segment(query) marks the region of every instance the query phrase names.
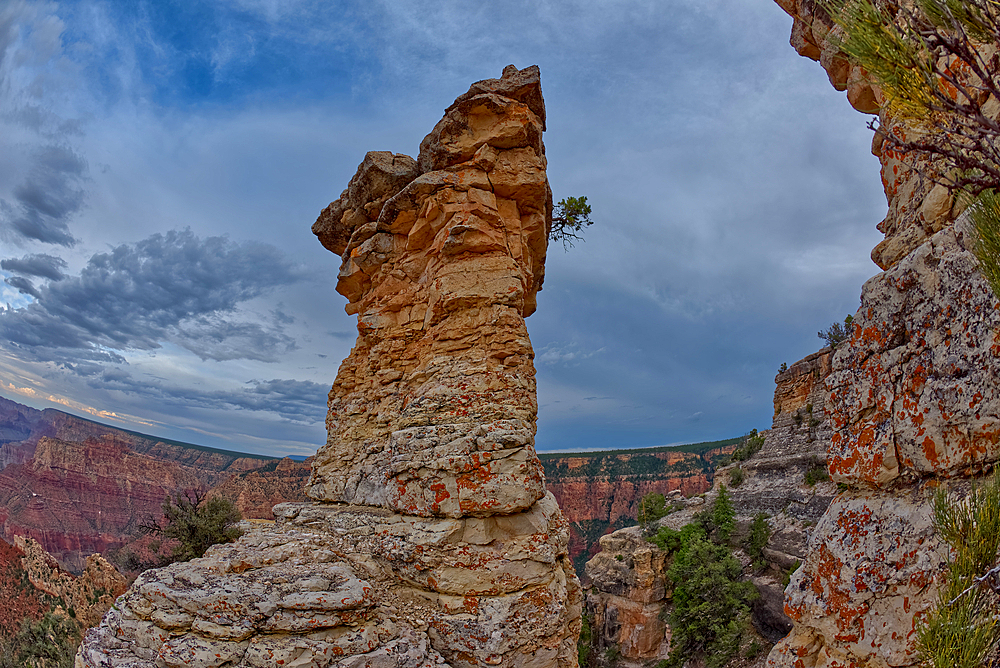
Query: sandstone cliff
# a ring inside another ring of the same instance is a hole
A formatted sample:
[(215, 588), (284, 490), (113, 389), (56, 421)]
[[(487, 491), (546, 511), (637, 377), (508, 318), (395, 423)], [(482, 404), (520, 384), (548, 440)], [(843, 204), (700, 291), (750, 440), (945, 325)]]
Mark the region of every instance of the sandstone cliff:
[(276, 527), (250, 532), (234, 544), (213, 548), (204, 558), (144, 573), (97, 628), (89, 632), (77, 658), (77, 667), (118, 666), (435, 666), (575, 667), (582, 594), (567, 553), (568, 526), (546, 485), (533, 445), (536, 409), (533, 355), (523, 319), (535, 309), (535, 294), (541, 286), (551, 207), (541, 135), (545, 117), (538, 69), (507, 67), (501, 79), (479, 81), (446, 110), (444, 118), (422, 142), (419, 158), (370, 152), (342, 196), (323, 212), (313, 228), (323, 244), (343, 259), (336, 290), (348, 298), (348, 312), (358, 314), (358, 341), (339, 371), (329, 396), (328, 441), (314, 459), (308, 491), (314, 502), (278, 505)]
[[(738, 552), (745, 567), (743, 576), (753, 582), (761, 596), (751, 609), (758, 645), (768, 647), (789, 631), (793, 622), (783, 613), (784, 576), (807, 556), (807, 541), (817, 520), (822, 516), (836, 494), (836, 486), (828, 480), (808, 481), (809, 470), (824, 472), (831, 431), (824, 417), (825, 381), (831, 370), (831, 350), (827, 348), (807, 357), (777, 375), (774, 399), (775, 412), (772, 428), (765, 433), (762, 447), (751, 456), (716, 470), (712, 490), (700, 497), (686, 498), (676, 490), (667, 500), (680, 509), (661, 520), (659, 524), (679, 529), (714, 501), (720, 484), (727, 485), (737, 517), (736, 545), (756, 514), (765, 513), (772, 532), (764, 551), (765, 566), (753, 565), (750, 556)], [(672, 584), (667, 576), (671, 558), (646, 539), (641, 528), (633, 525), (600, 538), (600, 552), (585, 565), (590, 585), (586, 592), (585, 611), (591, 621), (593, 650), (602, 653), (613, 647), (629, 666), (666, 658), (670, 652), (671, 629), (665, 621), (671, 608)], [(761, 665), (764, 655), (738, 661), (742, 665)], [(734, 485), (736, 468), (742, 472), (742, 480)]]
[(820, 61), (837, 89), (847, 89), (850, 102), (861, 111), (879, 114), (881, 129), (874, 138), (873, 151), (879, 158), (890, 213), (877, 227), (887, 236), (873, 251), (872, 258), (884, 271), (865, 283), (850, 339), (835, 350), (827, 383), (827, 413), (832, 431), (828, 462), (833, 479), (849, 488), (835, 499), (813, 533), (807, 558), (786, 589), (786, 610), (795, 623), (793, 631), (769, 656), (769, 666), (914, 666), (913, 644), (916, 621), (933, 603), (947, 550), (931, 530), (929, 502), (933, 489), (942, 487), (959, 493), (1000, 457), (1000, 398), (997, 387), (1000, 315), (994, 298), (977, 270), (969, 227), (947, 191), (905, 165), (898, 156), (882, 148), (886, 132), (906, 133), (913, 130), (884, 112), (879, 92), (866, 84), (859, 69), (851, 66), (828, 38), (834, 29), (827, 15), (810, 0), (778, 0), (793, 18), (792, 43), (801, 54)]

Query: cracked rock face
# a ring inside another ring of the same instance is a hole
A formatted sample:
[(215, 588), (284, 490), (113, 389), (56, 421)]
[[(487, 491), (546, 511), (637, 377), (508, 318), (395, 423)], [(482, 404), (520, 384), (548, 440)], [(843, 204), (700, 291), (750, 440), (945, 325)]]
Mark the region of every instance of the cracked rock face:
[[(792, 41), (801, 54), (819, 60), (836, 86), (841, 78), (858, 110), (879, 114), (881, 126), (874, 139), (872, 152), (880, 158), (889, 214), (877, 227), (887, 238), (872, 251), (872, 258), (884, 271), (865, 283), (849, 339), (836, 348), (827, 382), (826, 416), (831, 432), (827, 463), (833, 480), (848, 488), (835, 498), (810, 538), (808, 555), (785, 591), (785, 606), (794, 628), (767, 658), (771, 668), (860, 668), (917, 665), (913, 633), (920, 616), (934, 605), (947, 553), (930, 523), (932, 489), (943, 488), (958, 498), (968, 493), (969, 481), (977, 479), (1000, 459), (1000, 315), (997, 301), (981, 276), (974, 257), (970, 223), (945, 189), (902, 163), (902, 157), (885, 148), (885, 133), (905, 134), (915, 130), (887, 116), (877, 90), (872, 91), (872, 107), (857, 104), (850, 94), (851, 72), (841, 77), (831, 35), (837, 30), (812, 0), (777, 0), (795, 19)], [(933, 166), (923, 161), (919, 168), (932, 171)]]
[(538, 69), (507, 67), (501, 78), (478, 82), (452, 105), (422, 145), (418, 160), (385, 152), (369, 153), (341, 197), (322, 212), (313, 229), (324, 246), (343, 257), (337, 287), (358, 319), (359, 338), (330, 391), (327, 444), (317, 453), (307, 491), (314, 502), (276, 505), (277, 526), (252, 532), (233, 544), (213, 547), (204, 558), (145, 572), (96, 629), (90, 629), (77, 656), (77, 668), (219, 667), (408, 668), (499, 666), (509, 668), (576, 668), (582, 594), (568, 554), (568, 526), (545, 483), (533, 445), (537, 407), (531, 347), (523, 319), (535, 309), (535, 294), (541, 286), (551, 208), (541, 136), (545, 118)]
[(89, 631), (77, 658), (77, 666), (136, 668), (206, 666), (260, 668), (278, 665), (339, 668), (461, 666), (575, 666), (575, 635), (567, 632), (567, 620), (578, 619), (582, 594), (566, 555), (567, 527), (552, 496), (548, 494), (527, 513), (482, 519), (419, 518), (367, 507), (286, 502), (275, 507), (276, 528), (249, 533), (233, 544), (216, 546), (203, 558), (144, 572), (97, 628)]

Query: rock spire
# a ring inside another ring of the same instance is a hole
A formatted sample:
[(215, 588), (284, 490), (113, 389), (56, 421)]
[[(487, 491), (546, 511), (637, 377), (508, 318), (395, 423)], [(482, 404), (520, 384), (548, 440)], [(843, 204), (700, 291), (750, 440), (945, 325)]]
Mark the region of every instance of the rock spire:
[(347, 668), (433, 667), (576, 668), (582, 595), (567, 552), (568, 526), (545, 482), (533, 445), (537, 409), (532, 350), (523, 319), (535, 310), (535, 293), (541, 288), (551, 207), (542, 137), (545, 115), (538, 68), (506, 67), (501, 78), (478, 82), (456, 100), (422, 143), (418, 159), (386, 152), (369, 152), (341, 197), (324, 210), (312, 228), (323, 245), (343, 258), (336, 290), (348, 298), (347, 312), (358, 315), (358, 340), (330, 390), (327, 443), (317, 453), (307, 491), (313, 502), (276, 505), (276, 527), (249, 533), (234, 544), (214, 547), (204, 558), (144, 573), (85, 641), (77, 657), (77, 668), (179, 666), (258, 667), (281, 665)]

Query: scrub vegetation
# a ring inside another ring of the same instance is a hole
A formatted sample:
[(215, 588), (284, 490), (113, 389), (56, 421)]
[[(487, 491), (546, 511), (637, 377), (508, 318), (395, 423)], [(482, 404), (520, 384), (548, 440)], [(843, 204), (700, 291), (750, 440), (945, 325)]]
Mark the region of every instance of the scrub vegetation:
[[(672, 647), (670, 657), (659, 664), (663, 668), (680, 668), (693, 659), (704, 662), (706, 668), (721, 668), (737, 655), (749, 623), (750, 603), (759, 596), (753, 584), (742, 579), (742, 567), (734, 555), (729, 541), (735, 526), (735, 514), (728, 492), (723, 484), (711, 508), (695, 515), (694, 521), (677, 530), (662, 526), (649, 540), (671, 555), (672, 562), (667, 575), (673, 585), (672, 606), (668, 618), (672, 631)], [(761, 529), (755, 537), (751, 529), (751, 541), (755, 544), (761, 540)]]

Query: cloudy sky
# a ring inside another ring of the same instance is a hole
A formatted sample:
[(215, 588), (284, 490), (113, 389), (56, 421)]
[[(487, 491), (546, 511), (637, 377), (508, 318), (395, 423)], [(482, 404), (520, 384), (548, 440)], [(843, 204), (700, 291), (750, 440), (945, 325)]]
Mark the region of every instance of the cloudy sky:
[(0, 395), (40, 408), (58, 407), (132, 429), (218, 447), (271, 454), (310, 454), (324, 441), (325, 394), (357, 333), (334, 286), (339, 263), (309, 232), (318, 212), (339, 195), (368, 149), (413, 154), (448, 105), (475, 80), (498, 76), (505, 65), (540, 65), (548, 112), (547, 153), (554, 196), (586, 195), (596, 223), (570, 253), (552, 248), (537, 313), (528, 320), (539, 374), (539, 450), (635, 447), (719, 439), (769, 426), (775, 372), (821, 347), (816, 331), (856, 310), (862, 282), (878, 270), (868, 257), (886, 209), (866, 121), (828, 84), (822, 69), (787, 46), (791, 21), (772, 0), (470, 0), (321, 2), (310, 0), (183, 0), (42, 2), (6, 0), (0, 4), (0, 362)]

